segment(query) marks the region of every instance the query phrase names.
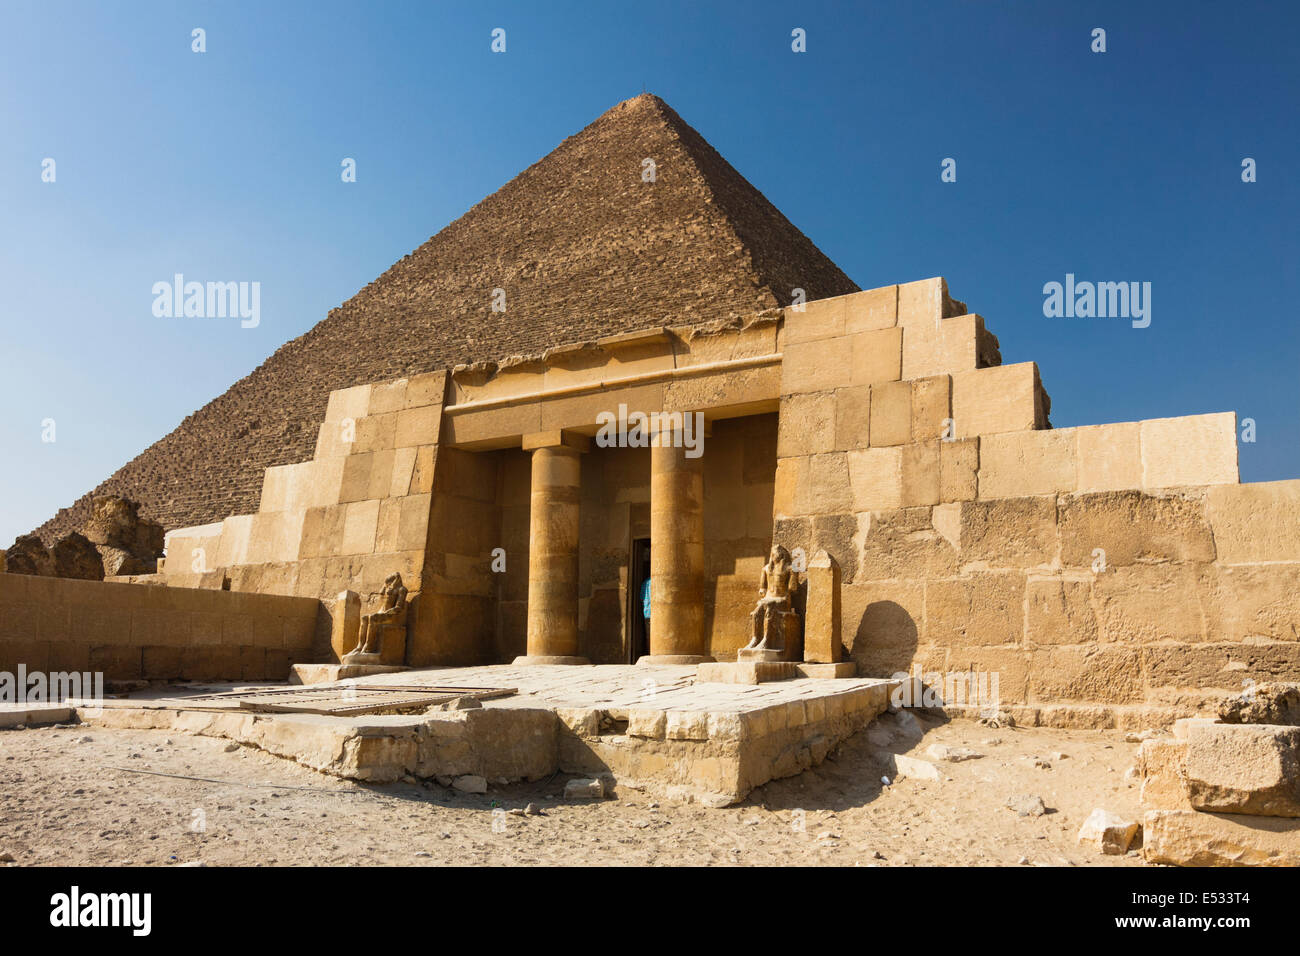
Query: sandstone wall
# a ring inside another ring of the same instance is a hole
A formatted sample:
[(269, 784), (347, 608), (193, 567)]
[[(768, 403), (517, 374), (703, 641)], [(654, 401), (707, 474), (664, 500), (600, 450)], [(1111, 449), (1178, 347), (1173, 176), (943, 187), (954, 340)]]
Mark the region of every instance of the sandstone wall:
[(321, 605), (314, 599), (5, 574), (0, 574), (0, 670), (14, 672), (21, 662), (30, 671), (102, 672), (108, 679), (284, 680), (292, 663), (309, 660)]
[(1000, 367), (996, 343), (977, 316), (960, 315), (940, 279), (811, 303), (803, 314), (787, 310), (774, 531), (787, 546), (829, 550), (843, 567), (844, 644), (863, 674), (886, 675), (920, 666), (925, 672), (997, 672), (1003, 702), (1024, 705), (1024, 714), (1068, 722), (1071, 705), (1097, 704), (1163, 708), (1169, 714), (1191, 712), (1207, 697), (1241, 690), (1242, 681), (1299, 675), (1300, 481), (1238, 486), (1235, 417), (1231, 413), (1064, 429), (1049, 428), (1047, 398), (1033, 363)]

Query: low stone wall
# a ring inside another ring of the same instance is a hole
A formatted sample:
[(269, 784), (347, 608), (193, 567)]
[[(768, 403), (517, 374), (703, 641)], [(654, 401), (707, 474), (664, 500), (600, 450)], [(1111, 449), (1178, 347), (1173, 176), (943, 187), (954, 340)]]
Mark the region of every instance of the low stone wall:
[(41, 577), (0, 573), (0, 670), (15, 672), (20, 663), (29, 671), (102, 672), (106, 679), (285, 680), (293, 663), (308, 660), (321, 609), (317, 599), (235, 592)]
[(1062, 704), (1146, 708), (1164, 724), (1241, 689), (1244, 680), (1292, 679), (1300, 670), (1300, 606), (1294, 599), (1300, 574), (1300, 480), (1260, 484), (975, 500), (846, 516), (843, 527), (792, 521), (779, 528), (791, 541), (812, 534), (815, 545), (849, 557), (842, 593), (844, 643), (862, 674), (883, 675), (918, 669), (926, 675), (997, 675), (999, 699), (1018, 716), (1048, 713), (1052, 723), (1106, 724), (1117, 717), (1091, 706), (1070, 714)]

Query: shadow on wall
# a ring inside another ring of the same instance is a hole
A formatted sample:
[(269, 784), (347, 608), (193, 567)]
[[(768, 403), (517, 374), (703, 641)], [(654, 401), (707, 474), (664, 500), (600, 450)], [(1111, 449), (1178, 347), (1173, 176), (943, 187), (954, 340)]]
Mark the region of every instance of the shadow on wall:
[(852, 633), (853, 621), (844, 620), (844, 636), (849, 638), (848, 656), (857, 663), (859, 676), (888, 677), (896, 673), (909, 671), (918, 648), (918, 627), (911, 615), (904, 607), (893, 601), (876, 601), (867, 606)]

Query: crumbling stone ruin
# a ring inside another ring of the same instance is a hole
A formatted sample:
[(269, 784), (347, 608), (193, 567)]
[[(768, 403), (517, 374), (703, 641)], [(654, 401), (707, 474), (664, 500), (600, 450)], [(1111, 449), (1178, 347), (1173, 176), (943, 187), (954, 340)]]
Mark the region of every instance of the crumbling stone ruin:
[(103, 560), (104, 573), (109, 576), (153, 573), (164, 549), (164, 528), (158, 522), (139, 517), (139, 503), (133, 500), (114, 496), (95, 496), (92, 513), (83, 530), (86, 536), (96, 547)]

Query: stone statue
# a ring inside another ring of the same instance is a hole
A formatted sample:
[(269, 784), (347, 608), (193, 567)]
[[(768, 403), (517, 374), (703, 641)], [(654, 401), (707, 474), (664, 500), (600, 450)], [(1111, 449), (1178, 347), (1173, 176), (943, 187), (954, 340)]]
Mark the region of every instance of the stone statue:
[(343, 663), (363, 663), (378, 660), (382, 655), (384, 631), (389, 628), (401, 628), (405, 626), (408, 607), (408, 592), (399, 573), (389, 574), (381, 592), (372, 592), (367, 598), (380, 597), (379, 610), (363, 615), (360, 624), (358, 642), (355, 649), (343, 657)]
[(760, 597), (755, 609), (751, 614), (752, 640), (743, 650), (754, 651), (783, 652), (786, 648), (788, 625), (795, 623), (791, 619), (796, 617), (792, 602), (792, 594), (798, 585), (798, 577), (792, 566), (790, 553), (783, 545), (773, 545), (768, 563), (762, 569), (759, 586)]

